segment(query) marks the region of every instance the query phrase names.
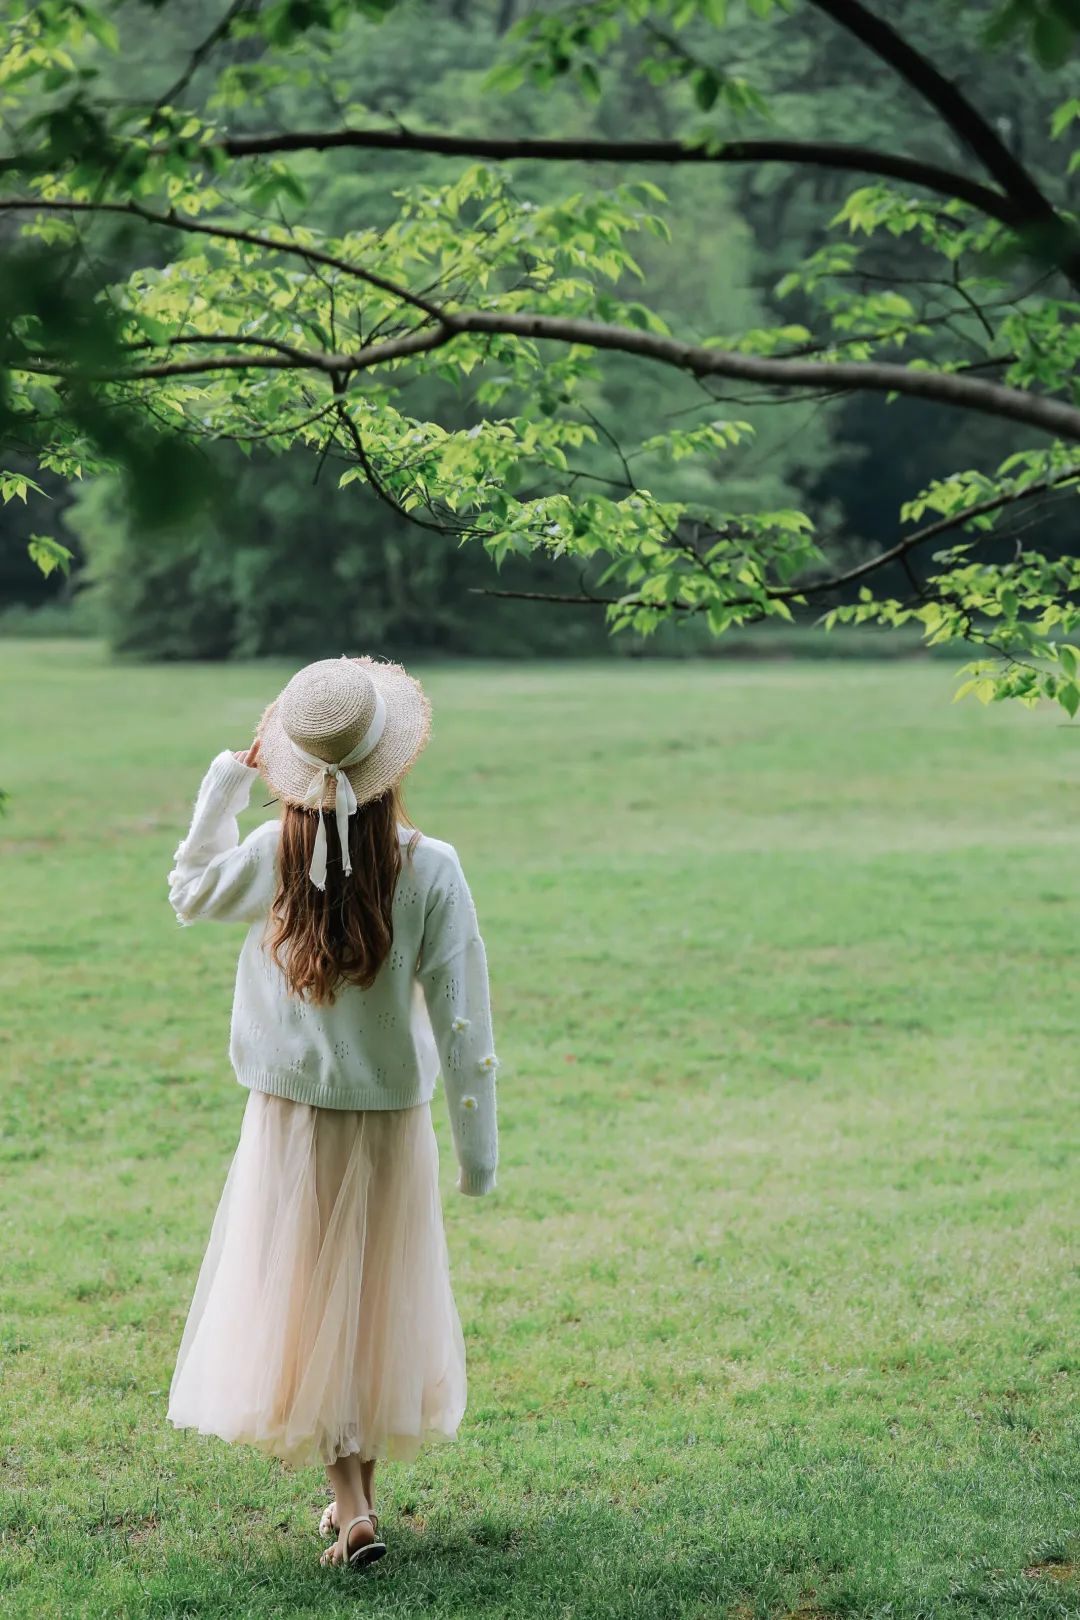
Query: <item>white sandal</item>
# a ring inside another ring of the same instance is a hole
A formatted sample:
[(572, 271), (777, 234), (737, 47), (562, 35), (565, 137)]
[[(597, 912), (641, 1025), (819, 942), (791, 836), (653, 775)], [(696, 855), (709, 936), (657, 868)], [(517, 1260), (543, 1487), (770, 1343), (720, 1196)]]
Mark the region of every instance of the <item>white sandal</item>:
[[(355, 1515), (344, 1529), (344, 1542), (347, 1550), (352, 1529), (360, 1522), (367, 1522), (371, 1524), (374, 1539), (361, 1545), (344, 1559), (335, 1562), (355, 1568), (361, 1568), (380, 1559), (387, 1551), (385, 1543), (375, 1537), (379, 1521), (378, 1515), (374, 1512)], [(320, 1523), (320, 1530), (324, 1521), (328, 1522), (330, 1509), (334, 1504), (330, 1504), (326, 1510)], [(336, 1561), (330, 1559), (324, 1554), (321, 1562), (331, 1564)]]

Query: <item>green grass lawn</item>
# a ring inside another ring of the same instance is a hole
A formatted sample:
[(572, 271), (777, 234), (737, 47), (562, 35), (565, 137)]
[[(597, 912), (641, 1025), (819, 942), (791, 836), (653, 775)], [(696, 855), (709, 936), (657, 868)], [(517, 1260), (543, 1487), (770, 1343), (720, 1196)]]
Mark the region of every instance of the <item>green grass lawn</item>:
[(951, 705), (953, 673), (939, 665), (438, 666), (423, 672), (436, 709), (434, 740), (411, 778), (410, 809), (420, 827), (457, 845), (472, 883), (491, 960), (500, 1073), (501, 1184), (486, 1201), (458, 1197), (442, 1094), (434, 1103), (455, 1288), (469, 1351), (470, 1404), (459, 1441), (380, 1473), (388, 1558), (362, 1577), (319, 1569), (315, 1529), (325, 1478), (166, 1424), (167, 1394), (181, 1328), (246, 1101), (225, 1050), (238, 929), (177, 927), (164, 882), (206, 762), (223, 746), (239, 747), (292, 666), (114, 668), (93, 645), (0, 642), (0, 782), (13, 796), (1, 829), (4, 1083), (0, 1101), (0, 1614), (7, 1616), (389, 1616), (603, 1620), (1080, 1616), (1080, 1485), (1076, 959), (1080, 866), (1075, 854), (1080, 731), (1060, 715)]

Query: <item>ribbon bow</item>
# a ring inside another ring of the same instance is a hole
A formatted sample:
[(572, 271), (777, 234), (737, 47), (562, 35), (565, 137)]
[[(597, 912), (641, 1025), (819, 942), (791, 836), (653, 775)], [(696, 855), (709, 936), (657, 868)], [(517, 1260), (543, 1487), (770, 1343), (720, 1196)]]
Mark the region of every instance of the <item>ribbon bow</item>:
[(321, 891), (325, 891), (327, 867), (327, 838), (321, 807), (331, 779), (336, 781), (335, 817), (345, 876), (352, 873), (349, 847), (348, 818), (359, 809), (356, 794), (345, 771), (360, 762), (373, 751), (382, 736), (386, 720), (386, 707), (382, 694), (376, 693), (375, 711), (372, 721), (360, 742), (339, 761), (329, 762), (304, 750), (290, 738), (291, 746), (299, 758), (316, 768), (316, 774), (302, 802), (303, 807), (319, 809), (318, 828), (309, 873), (310, 881)]

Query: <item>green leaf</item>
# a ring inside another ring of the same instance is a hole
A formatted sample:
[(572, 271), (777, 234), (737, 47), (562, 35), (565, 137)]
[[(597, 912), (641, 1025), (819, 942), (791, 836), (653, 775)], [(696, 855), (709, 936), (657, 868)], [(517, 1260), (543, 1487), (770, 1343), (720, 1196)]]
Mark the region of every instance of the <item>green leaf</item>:
[(721, 79), (712, 69), (706, 68), (698, 71), (693, 75), (692, 86), (695, 102), (702, 111), (709, 111), (715, 104), (721, 89)]
[(587, 99), (595, 102), (600, 100), (602, 93), (602, 86), (600, 76), (595, 66), (589, 62), (584, 62), (579, 66), (577, 75), (580, 88)]
[(136, 311), (134, 317), (135, 323), (142, 332), (156, 345), (164, 345), (171, 339), (177, 337), (176, 328), (169, 323), (143, 311)]
[(303, 185), (297, 177), (283, 168), (276, 168), (269, 172), (258, 176), (251, 185), (248, 193), (252, 207), (260, 211), (270, 211), (277, 200), (282, 199), (301, 205), (307, 201), (307, 194)]
[(112, 52), (119, 51), (119, 36), (114, 23), (95, 9), (86, 4), (80, 7), (80, 17), (90, 33), (104, 46)]
[(36, 494), (45, 495), (45, 492), (39, 484), (24, 474), (17, 474), (0, 470), (0, 500), (6, 505), (11, 499), (16, 498), (27, 504), (27, 490), (33, 490)]
[(71, 550), (51, 537), (35, 535), (29, 539), (28, 550), (31, 559), (37, 566), (46, 578), (57, 568), (67, 575), (74, 554)]
[(1059, 138), (1080, 114), (1080, 101), (1076, 98), (1070, 98), (1055, 109), (1051, 121), (1051, 136), (1055, 139)]
[(498, 94), (506, 94), (518, 88), (524, 79), (525, 64), (520, 59), (513, 59), (493, 67), (481, 83), (481, 89)]
[(1025, 25), (1028, 15), (1028, 7), (1024, 0), (1007, 0), (1007, 2), (984, 29), (983, 38), (985, 44), (992, 47), (1004, 42)]
[(1033, 49), (1037, 59), (1044, 68), (1051, 70), (1061, 67), (1071, 55), (1073, 43), (1073, 31), (1069, 24), (1059, 15), (1052, 12), (1045, 12), (1037, 15), (1032, 22), (1031, 35)]

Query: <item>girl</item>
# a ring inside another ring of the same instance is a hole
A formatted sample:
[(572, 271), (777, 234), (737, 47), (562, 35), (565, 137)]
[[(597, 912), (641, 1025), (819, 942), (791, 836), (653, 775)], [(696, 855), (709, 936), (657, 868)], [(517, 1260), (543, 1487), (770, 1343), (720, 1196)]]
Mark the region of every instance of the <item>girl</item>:
[[(450, 1280), (430, 1101), (441, 1068), (459, 1170), (457, 1190), (474, 1197), (495, 1189), (497, 1159), (495, 1072), (485, 951), (469, 889), (453, 846), (422, 835), (406, 820), (399, 784), (429, 738), (430, 705), (419, 683), (393, 663), (344, 656), (302, 668), (265, 712), (250, 750), (216, 756), (200, 788), (189, 833), (175, 853), (169, 897), (181, 924), (210, 919), (247, 923), (235, 984), (229, 1051), (238, 1081), (249, 1089), (239, 1139), (215, 1216), (178, 1353), (167, 1413), (170, 1423), (254, 1445), (295, 1467), (323, 1463), (335, 1494), (319, 1528), (336, 1539), (320, 1561), (360, 1566), (385, 1553), (373, 1507), (376, 1459), (413, 1459), (424, 1443), (454, 1439), (466, 1405), (465, 1350)], [(280, 816), (239, 841), (237, 821), (259, 772), (283, 807)]]

